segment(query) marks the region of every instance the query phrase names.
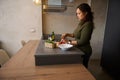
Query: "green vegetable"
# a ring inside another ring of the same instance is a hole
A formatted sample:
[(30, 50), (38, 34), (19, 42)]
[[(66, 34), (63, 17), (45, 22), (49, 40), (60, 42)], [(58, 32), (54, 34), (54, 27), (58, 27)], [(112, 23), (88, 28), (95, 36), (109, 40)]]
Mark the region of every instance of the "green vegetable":
[(54, 41), (48, 40), (45, 41), (45, 42), (54, 44)]

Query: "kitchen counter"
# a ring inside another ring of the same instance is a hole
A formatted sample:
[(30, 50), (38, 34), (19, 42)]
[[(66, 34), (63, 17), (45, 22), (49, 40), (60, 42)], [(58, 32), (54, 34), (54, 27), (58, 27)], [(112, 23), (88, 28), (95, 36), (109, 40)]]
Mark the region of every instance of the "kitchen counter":
[(37, 66), (41, 65), (45, 65), (58, 64), (69, 64), (73, 63), (71, 64), (76, 63), (82, 63), (82, 57), (81, 56), (85, 54), (79, 49), (75, 47), (73, 47), (70, 49), (66, 51), (64, 51), (59, 48), (52, 48), (54, 49), (50, 48), (46, 48), (45, 45), (45, 40), (42, 40), (41, 38), (41, 40), (36, 51), (35, 56), (35, 62)]

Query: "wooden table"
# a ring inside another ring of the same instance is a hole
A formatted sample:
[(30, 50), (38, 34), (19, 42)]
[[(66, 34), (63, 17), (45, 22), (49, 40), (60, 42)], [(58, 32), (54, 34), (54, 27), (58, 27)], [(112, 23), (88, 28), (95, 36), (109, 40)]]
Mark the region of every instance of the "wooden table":
[(38, 40), (32, 40), (30, 41), (13, 56), (6, 64), (1, 67), (3, 68), (0, 68), (0, 80), (95, 80), (95, 79), (89, 71), (81, 64), (67, 64), (51, 65), (39, 66), (35, 66), (35, 64), (34, 55), (39, 42)]

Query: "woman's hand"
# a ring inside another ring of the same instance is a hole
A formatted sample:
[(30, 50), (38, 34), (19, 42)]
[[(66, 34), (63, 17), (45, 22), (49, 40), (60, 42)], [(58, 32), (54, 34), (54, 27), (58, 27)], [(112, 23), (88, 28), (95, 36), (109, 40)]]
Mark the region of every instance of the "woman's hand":
[(74, 34), (68, 33), (63, 34), (61, 35), (61, 39), (65, 39), (67, 37), (74, 37)]
[(66, 33), (65, 33), (61, 35), (61, 39), (65, 39), (66, 38), (68, 34)]

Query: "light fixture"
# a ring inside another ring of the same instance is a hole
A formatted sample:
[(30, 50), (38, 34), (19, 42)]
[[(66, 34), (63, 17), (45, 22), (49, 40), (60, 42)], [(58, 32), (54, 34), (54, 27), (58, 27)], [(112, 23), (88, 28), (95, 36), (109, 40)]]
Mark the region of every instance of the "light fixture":
[(43, 5), (43, 9), (47, 9), (47, 5)]
[(37, 5), (41, 5), (42, 3), (42, 1), (40, 0), (33, 0), (33, 2)]

